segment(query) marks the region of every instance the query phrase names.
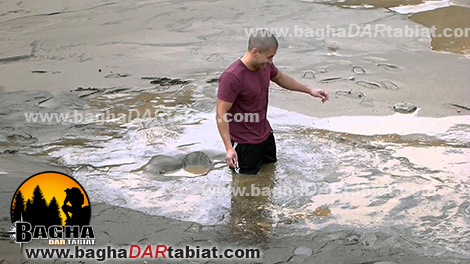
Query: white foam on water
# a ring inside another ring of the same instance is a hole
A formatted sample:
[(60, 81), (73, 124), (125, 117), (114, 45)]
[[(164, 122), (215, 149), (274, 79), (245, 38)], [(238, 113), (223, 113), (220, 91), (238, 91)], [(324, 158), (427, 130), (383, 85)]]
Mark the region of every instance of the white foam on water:
[(444, 133), (453, 126), (459, 124), (470, 124), (470, 116), (452, 116), (439, 118), (419, 117), (415, 115), (403, 114), (397, 114), (388, 116), (358, 116), (338, 117), (319, 119), (315, 120), (315, 128), (361, 135), (372, 135), (395, 134), (403, 135), (410, 134), (423, 134), (431, 136)]
[(419, 147), (408, 147), (406, 148), (401, 148), (396, 150), (394, 157), (405, 157), (413, 164), (431, 169), (437, 171), (451, 171), (454, 175), (454, 180), (459, 178), (466, 179), (468, 175), (468, 167), (461, 166), (461, 164), (470, 164), (470, 149), (462, 149), (451, 153), (447, 147), (433, 147), (431, 152), (429, 148)]
[(423, 117), (417, 116), (418, 111), (412, 114), (402, 114), (398, 113), (387, 116), (345, 116), (325, 118), (319, 118), (311, 117), (270, 106), (269, 110), (270, 122), (273, 127), (278, 126), (300, 126), (354, 134), (359, 135), (372, 135), (395, 134), (403, 135), (410, 134), (424, 134), (432, 136), (444, 133), (457, 124), (470, 124), (470, 115), (441, 117), (443, 118)]
[(451, 5), (450, 1), (448, 0), (445, 0), (441, 1), (427, 1), (423, 3), (416, 5), (408, 5), (389, 8), (393, 11), (398, 12), (396, 13), (406, 14), (415, 13), (433, 10), (440, 8), (446, 7)]

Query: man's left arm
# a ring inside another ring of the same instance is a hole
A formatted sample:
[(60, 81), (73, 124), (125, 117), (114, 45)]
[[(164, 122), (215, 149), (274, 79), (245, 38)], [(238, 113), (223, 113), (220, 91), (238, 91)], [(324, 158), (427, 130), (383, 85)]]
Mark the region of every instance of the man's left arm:
[(320, 98), (322, 102), (323, 103), (329, 100), (329, 96), (328, 92), (325, 91), (320, 89), (316, 89), (310, 88), (300, 83), (294, 79), (287, 75), (279, 71), (277, 75), (273, 78), (271, 80), (280, 86), (286, 89), (293, 91), (303, 92), (311, 95), (314, 97)]

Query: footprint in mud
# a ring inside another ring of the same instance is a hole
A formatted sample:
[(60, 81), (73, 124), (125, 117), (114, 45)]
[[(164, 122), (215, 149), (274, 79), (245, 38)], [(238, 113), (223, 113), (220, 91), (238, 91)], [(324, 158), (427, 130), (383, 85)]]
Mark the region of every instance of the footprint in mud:
[(327, 66), (319, 66), (315, 68), (314, 71), (316, 73), (326, 73), (328, 68)]
[(401, 88), (396, 84), (393, 82), (389, 80), (384, 80), (386, 81), (381, 81), (381, 83), (385, 89), (392, 90), (397, 90)]
[(302, 75), (302, 78), (311, 78), (315, 79), (315, 71), (310, 70), (308, 71), (304, 71)]
[(328, 66), (318, 66), (313, 70), (308, 70), (303, 72), (302, 77), (303, 78), (316, 78), (315, 75), (316, 74), (326, 73), (328, 68)]
[(367, 81), (357, 81), (356, 83), (367, 88), (369, 88), (376, 89), (382, 87), (378, 84), (373, 82)]
[(329, 83), (345, 80), (345, 78), (343, 77), (332, 77), (330, 78), (326, 78), (319, 81), (322, 83)]
[(351, 71), (357, 74), (365, 74), (366, 72), (363, 68), (362, 66), (353, 66), (352, 70)]
[(365, 97), (365, 95), (361, 92), (354, 92), (351, 90), (347, 91), (336, 91), (335, 94), (339, 96), (343, 96), (351, 98), (357, 98), (361, 99)]
[(362, 106), (369, 107), (373, 107), (374, 105), (374, 99), (369, 97), (367, 98), (365, 97), (361, 100), (360, 105)]
[(379, 64), (376, 65), (380, 67), (381, 67), (389, 71), (395, 71), (400, 70), (400, 68), (394, 65), (390, 64), (383, 63), (379, 63)]
[(362, 106), (367, 106), (371, 107), (375, 105), (373, 103), (374, 99), (373, 98), (367, 97), (361, 92), (354, 92), (351, 90), (347, 91), (336, 91), (335, 94), (339, 96), (342, 96), (356, 99), (360, 99), (362, 100), (358, 103)]

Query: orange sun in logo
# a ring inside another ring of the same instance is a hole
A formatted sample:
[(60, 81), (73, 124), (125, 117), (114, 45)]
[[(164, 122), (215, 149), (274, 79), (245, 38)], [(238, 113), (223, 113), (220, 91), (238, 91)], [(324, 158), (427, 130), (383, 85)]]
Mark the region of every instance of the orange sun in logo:
[(22, 217), (29, 221), (35, 221), (43, 215), (47, 215), (48, 223), (54, 219), (53, 224), (60, 225), (70, 224), (77, 209), (81, 210), (85, 208), (90, 211), (89, 201), (86, 192), (78, 182), (72, 178), (64, 174), (56, 172), (43, 172), (35, 175), (27, 179), (17, 190), (12, 200), (11, 211), (12, 222), (18, 221)]

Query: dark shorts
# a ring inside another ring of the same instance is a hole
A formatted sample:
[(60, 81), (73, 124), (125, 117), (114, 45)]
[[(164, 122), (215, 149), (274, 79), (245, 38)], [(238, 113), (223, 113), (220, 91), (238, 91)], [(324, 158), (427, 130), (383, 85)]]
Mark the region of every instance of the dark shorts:
[[(262, 164), (272, 163), (277, 161), (275, 139), (272, 131), (269, 136), (264, 142), (257, 144), (237, 144), (235, 150), (237, 153), (240, 171), (238, 171), (242, 174), (256, 174), (260, 171)], [(232, 141), (232, 146), (236, 143)]]

